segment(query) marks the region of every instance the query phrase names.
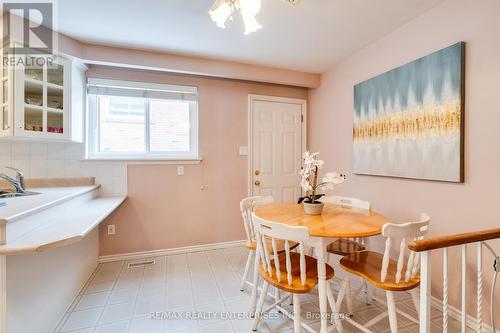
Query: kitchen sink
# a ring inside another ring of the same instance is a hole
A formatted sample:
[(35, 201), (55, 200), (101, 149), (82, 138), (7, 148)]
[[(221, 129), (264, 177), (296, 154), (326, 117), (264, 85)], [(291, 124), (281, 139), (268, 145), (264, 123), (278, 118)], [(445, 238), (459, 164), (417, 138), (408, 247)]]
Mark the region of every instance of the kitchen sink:
[(23, 193), (18, 193), (14, 191), (4, 190), (0, 190), (0, 199), (10, 198), (17, 197), (29, 196), (33, 195), (37, 195), (40, 193), (27, 191)]

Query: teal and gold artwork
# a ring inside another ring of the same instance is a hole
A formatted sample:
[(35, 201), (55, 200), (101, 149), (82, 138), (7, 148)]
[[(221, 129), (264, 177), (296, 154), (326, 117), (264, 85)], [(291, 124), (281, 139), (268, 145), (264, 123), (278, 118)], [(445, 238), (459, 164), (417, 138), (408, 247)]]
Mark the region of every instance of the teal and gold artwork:
[(463, 162), (464, 96), (464, 82), (465, 44), (461, 42), (451, 46), (358, 84), (354, 88), (353, 166), (354, 174), (360, 174), (456, 182), (464, 182)]

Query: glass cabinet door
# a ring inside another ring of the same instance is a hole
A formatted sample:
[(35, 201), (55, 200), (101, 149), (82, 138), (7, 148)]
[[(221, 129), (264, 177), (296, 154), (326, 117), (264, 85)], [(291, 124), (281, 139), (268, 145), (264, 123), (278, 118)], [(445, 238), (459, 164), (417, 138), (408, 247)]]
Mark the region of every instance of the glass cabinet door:
[(64, 83), (65, 85), (64, 79), (65, 69), (63, 65), (58, 63), (53, 63), (52, 65), (47, 67), (47, 132), (60, 134), (64, 133)]
[[(9, 110), (10, 97), (9, 90), (10, 92), (9, 83), (9, 74), (8, 67), (4, 66), (0, 63), (0, 132), (8, 131), (10, 127)], [(2, 52), (1, 48), (0, 52)]]
[(42, 58), (27, 57), (24, 69), (24, 131), (30, 133), (41, 132), (48, 135), (57, 137), (62, 136), (65, 132), (64, 109), (65, 91), (64, 87), (65, 81), (65, 65), (57, 61), (51, 63)]
[(24, 131), (43, 132), (43, 102), (44, 96), (43, 73), (44, 73), (42, 61), (39, 65), (37, 57), (26, 57), (24, 72)]
[(8, 81), (7, 77), (2, 77), (1, 82), (0, 103), (0, 131), (4, 131), (9, 129), (9, 116), (8, 111), (9, 113), (8, 102), (9, 104), (8, 95)]

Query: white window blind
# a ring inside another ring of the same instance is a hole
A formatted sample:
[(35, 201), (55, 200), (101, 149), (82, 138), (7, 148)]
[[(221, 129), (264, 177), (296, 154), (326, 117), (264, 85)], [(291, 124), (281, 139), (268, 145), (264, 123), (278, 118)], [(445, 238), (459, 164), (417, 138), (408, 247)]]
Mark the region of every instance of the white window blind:
[(111, 84), (115, 84), (115, 86), (104, 85), (104, 83), (99, 83), (94, 80), (93, 83), (89, 83), (88, 88), (88, 94), (111, 96), (135, 97), (139, 98), (164, 99), (190, 101), (197, 101), (197, 91), (195, 87), (168, 86), (166, 85), (162, 87), (169, 90), (162, 90), (156, 85), (145, 85), (142, 87), (133, 81), (131, 86), (123, 86), (127, 83), (121, 83), (121, 86), (116, 83), (110, 82)]

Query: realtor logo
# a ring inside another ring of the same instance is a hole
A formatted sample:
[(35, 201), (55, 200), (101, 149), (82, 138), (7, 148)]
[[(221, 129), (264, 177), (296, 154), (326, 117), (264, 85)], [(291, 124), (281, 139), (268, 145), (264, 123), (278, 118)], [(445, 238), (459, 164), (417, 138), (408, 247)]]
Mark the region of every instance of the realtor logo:
[(28, 2), (6, 1), (0, 0), (1, 4), (2, 22), (2, 40), (4, 55), (37, 54), (46, 55), (53, 54), (54, 48), (54, 18), (53, 14), (54, 10), (54, 3), (49, 1), (41, 2)]

